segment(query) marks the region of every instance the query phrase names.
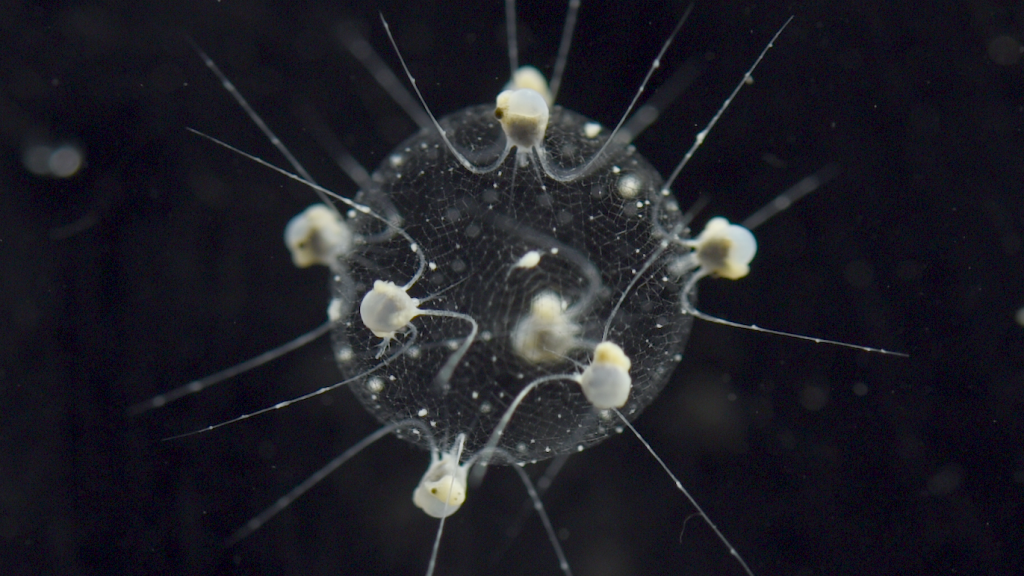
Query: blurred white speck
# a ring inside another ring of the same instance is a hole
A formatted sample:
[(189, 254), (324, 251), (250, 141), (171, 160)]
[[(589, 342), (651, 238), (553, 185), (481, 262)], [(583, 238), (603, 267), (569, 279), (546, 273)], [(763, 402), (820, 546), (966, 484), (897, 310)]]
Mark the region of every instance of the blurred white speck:
[(928, 479), (927, 484), (927, 489), (930, 494), (937, 496), (943, 496), (948, 495), (956, 491), (960, 486), (964, 477), (964, 470), (958, 463), (951, 463), (944, 466)]
[(23, 164), (28, 171), (37, 176), (57, 178), (69, 178), (80, 170), (84, 162), (84, 154), (81, 148), (75, 144), (67, 143), (55, 147), (45, 144), (34, 144), (26, 147), (23, 153), (22, 160)]
[(1009, 35), (1002, 35), (992, 38), (989, 42), (987, 51), (991, 60), (997, 64), (1003, 66), (1011, 66), (1016, 65), (1024, 54), (1024, 49), (1019, 40)]
[(844, 276), (849, 283), (855, 287), (863, 289), (870, 287), (873, 281), (873, 269), (866, 261), (860, 260), (855, 260), (847, 264), (844, 270)]
[(803, 388), (800, 395), (800, 404), (806, 409), (810, 411), (819, 411), (827, 405), (829, 398), (829, 393), (827, 389), (819, 386), (809, 385)]
[(49, 146), (39, 145), (27, 147), (23, 155), (22, 162), (28, 171), (38, 176), (45, 176), (49, 174), (49, 160), (52, 150)]
[(83, 159), (82, 151), (76, 146), (68, 144), (60, 146), (53, 150), (49, 157), (49, 168), (52, 175), (58, 178), (67, 178), (78, 172), (82, 165)]

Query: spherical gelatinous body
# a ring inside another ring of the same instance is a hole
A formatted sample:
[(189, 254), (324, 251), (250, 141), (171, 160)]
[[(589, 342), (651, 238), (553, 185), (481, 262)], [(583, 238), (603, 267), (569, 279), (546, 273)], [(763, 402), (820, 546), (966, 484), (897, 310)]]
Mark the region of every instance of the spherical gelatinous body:
[[(678, 362), (693, 320), (680, 306), (680, 291), (687, 278), (671, 275), (667, 265), (690, 250), (673, 241), (686, 231), (675, 199), (662, 194), (662, 177), (630, 146), (610, 146), (589, 172), (570, 182), (559, 183), (543, 174), (535, 155), (525, 164), (512, 154), (495, 171), (475, 175), (457, 162), (434, 129), (421, 131), (396, 148), (373, 175), (373, 188), (361, 191), (356, 200), (379, 213), (397, 213), (417, 248), (371, 215), (353, 212), (349, 223), (364, 241), (354, 245), (350, 275), (335, 277), (336, 298), (362, 297), (378, 280), (403, 285), (416, 275), (420, 250), (428, 263), (423, 276), (408, 291), (422, 308), (463, 313), (476, 320), (480, 331), (447, 380), (437, 378), (443, 366), (472, 331), (468, 320), (423, 314), (410, 321), (415, 329), (399, 330), (387, 353), (378, 358), (379, 339), (354, 312), (334, 330), (334, 344), (340, 366), (357, 397), (382, 423), (417, 417), (430, 426), (442, 447), (465, 433), (467, 456), (482, 448), (515, 394), (537, 378), (565, 373), (566, 377), (537, 386), (516, 411), (498, 446), (516, 461), (532, 461), (579, 450), (605, 439), (618, 424), (614, 415), (595, 409), (582, 392), (577, 378), (602, 340), (616, 343), (631, 360), (632, 389), (621, 413), (632, 420), (655, 398)], [(601, 146), (609, 133), (579, 114), (553, 107), (543, 145), (551, 164), (565, 170), (583, 165)], [(504, 136), (491, 106), (477, 106), (449, 115), (440, 121), (450, 140), (473, 164), (484, 166), (494, 162), (504, 149)], [(560, 303), (561, 311), (547, 310), (545, 319), (534, 319), (538, 299)], [(523, 335), (524, 326), (551, 326), (556, 320), (566, 324), (546, 334)], [(420, 431), (412, 428), (399, 435), (427, 447)], [(538, 342), (545, 350), (517, 351), (523, 341)], [(498, 453), (496, 463), (510, 459)]]

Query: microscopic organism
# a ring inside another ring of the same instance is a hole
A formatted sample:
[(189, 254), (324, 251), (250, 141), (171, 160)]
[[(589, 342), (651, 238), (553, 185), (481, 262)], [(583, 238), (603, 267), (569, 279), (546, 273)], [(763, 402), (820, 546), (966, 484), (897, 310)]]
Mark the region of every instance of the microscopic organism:
[[(322, 199), (289, 222), (284, 235), (295, 266), (325, 265), (331, 272), (328, 320), (321, 327), (263, 356), (143, 402), (134, 411), (158, 407), (275, 358), (329, 332), (342, 379), (335, 384), (204, 429), (213, 430), (344, 387), (383, 425), (238, 530), (229, 541), (244, 539), (360, 450), (388, 435), (399, 437), (430, 452), (423, 476), (411, 489), (410, 503), (440, 521), (436, 540), (440, 544), (444, 520), (470, 504), (488, 466), (510, 465), (522, 479), (565, 575), (572, 570), (534, 484), (521, 466), (581, 452), (626, 429), (658, 395), (682, 357), (694, 318), (766, 332), (783, 333), (735, 324), (700, 312), (695, 305), (698, 281), (710, 277), (737, 280), (746, 276), (758, 246), (749, 228), (714, 217), (695, 235), (689, 230), (692, 213), (682, 210), (670, 187), (785, 26), (781, 28), (666, 180), (640, 153), (631, 141), (652, 121), (633, 115), (636, 98), (613, 129), (557, 104), (557, 92), (569, 48), (565, 43), (551, 86), (537, 69), (518, 66), (513, 16), (509, 29), (511, 81), (493, 100), (435, 118), (403, 60), (399, 61), (423, 109), (414, 113), (421, 129), (396, 147), (372, 173), (349, 171), (360, 190), (350, 198), (318, 186), (207, 54), (196, 48), (206, 64), (289, 161), (288, 169), (237, 151), (283, 177), (304, 183)], [(676, 485), (690, 500), (746, 574), (754, 574), (740, 555), (665, 466)], [(349, 36), (349, 49), (378, 72), (364, 40)], [(570, 2), (565, 38), (570, 38), (580, 3)], [(643, 86), (660, 66), (670, 36), (651, 66)], [(401, 32), (394, 34), (383, 24), (400, 60)], [(433, 573), (439, 551), (436, 543), (426, 573)], [(393, 85), (399, 101), (413, 98)], [(656, 452), (637, 434), (647, 451)]]

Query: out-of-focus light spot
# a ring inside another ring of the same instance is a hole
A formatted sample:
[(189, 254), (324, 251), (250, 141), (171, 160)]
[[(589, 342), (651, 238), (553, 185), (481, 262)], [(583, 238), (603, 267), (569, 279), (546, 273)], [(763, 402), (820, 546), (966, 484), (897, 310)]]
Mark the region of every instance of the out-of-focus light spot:
[(856, 260), (847, 264), (844, 270), (844, 276), (849, 283), (857, 288), (864, 289), (870, 287), (873, 281), (873, 269), (868, 263), (862, 260)]
[(780, 158), (776, 155), (771, 153), (764, 153), (761, 160), (773, 168), (782, 169), (786, 168), (786, 162)]
[(801, 390), (800, 397), (800, 404), (806, 409), (810, 411), (819, 411), (827, 405), (829, 398), (829, 393), (827, 389), (823, 387), (814, 385), (808, 385)]
[(22, 160), (23, 164), (28, 171), (37, 176), (56, 178), (68, 178), (76, 174), (84, 164), (84, 153), (78, 145), (71, 143), (66, 143), (55, 147), (45, 144), (34, 144), (26, 147), (23, 153)]
[(1008, 255), (1015, 255), (1022, 249), (1022, 242), (1020, 236), (1012, 231), (1002, 236), (1001, 241), (1003, 252)]
[(935, 496), (946, 496), (956, 491), (962, 483), (964, 476), (964, 470), (958, 463), (951, 463), (944, 466), (927, 480), (927, 488), (928, 492)]
[(67, 178), (78, 172), (82, 165), (84, 159), (82, 151), (76, 146), (70, 144), (66, 144), (58, 147), (51, 152), (48, 162), (51, 174), (55, 177), (60, 178)]
[(1019, 325), (1024, 326), (1024, 307), (1021, 307), (1016, 311), (1015, 316), (1015, 320)]
[(869, 387), (863, 382), (855, 382), (852, 388), (853, 393), (857, 396), (862, 397), (867, 395), (869, 391)]
[(989, 58), (998, 65), (1007, 66), (1012, 66), (1017, 64), (1024, 53), (1024, 46), (1014, 37), (1007, 35), (1001, 35), (993, 38), (989, 41), (987, 50)]
[(917, 261), (911, 260), (906, 260), (898, 263), (896, 269), (896, 275), (903, 280), (916, 280), (920, 279), (923, 273), (923, 265)]
[(49, 146), (39, 145), (27, 147), (23, 154), (22, 160), (25, 167), (29, 172), (38, 176), (45, 176), (49, 174), (49, 160), (52, 150)]

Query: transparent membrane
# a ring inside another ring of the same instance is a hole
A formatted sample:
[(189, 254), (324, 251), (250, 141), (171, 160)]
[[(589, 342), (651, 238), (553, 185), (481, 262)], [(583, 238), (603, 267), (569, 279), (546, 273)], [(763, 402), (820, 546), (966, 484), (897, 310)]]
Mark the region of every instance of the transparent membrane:
[[(681, 357), (693, 319), (680, 304), (680, 293), (690, 275), (672, 275), (667, 267), (690, 250), (668, 240), (686, 229), (675, 200), (662, 194), (662, 177), (629, 145), (610, 146), (600, 164), (583, 177), (562, 184), (542, 175), (534, 157), (524, 166), (512, 154), (494, 171), (478, 175), (462, 169), (433, 129), (424, 129), (397, 147), (373, 175), (373, 187), (358, 194), (355, 200), (381, 212), (399, 211), (404, 232), (415, 239), (428, 264), (424, 277), (409, 289), (409, 296), (429, 303), (429, 308), (462, 313), (476, 320), (480, 331), (447, 380), (437, 378), (447, 361), (469, 335), (470, 325), (458, 317), (419, 316), (410, 322), (416, 328), (399, 332), (389, 346), (387, 365), (356, 380), (349, 386), (368, 410), (384, 423), (417, 418), (431, 428), (440, 446), (450, 445), (458, 434), (466, 434), (465, 454), (472, 455), (483, 447), (508, 405), (520, 390), (539, 377), (580, 372), (577, 366), (589, 364), (595, 345), (605, 339), (616, 342), (631, 359), (632, 392), (621, 412), (632, 420), (656, 397)], [(603, 440), (621, 424), (613, 414), (594, 409), (576, 382), (568, 378), (539, 385), (518, 408), (498, 446), (497, 463), (511, 453), (516, 461), (534, 461), (584, 449)], [(370, 290), (377, 279), (403, 285), (417, 273), (418, 258), (402, 235), (355, 246), (351, 259), (368, 263), (335, 276), (334, 297), (347, 301)], [(552, 161), (561, 167), (577, 166), (595, 154), (608, 135), (585, 116), (554, 106), (544, 142)], [(439, 120), (455, 146), (477, 163), (493, 162), (504, 149), (504, 137), (490, 104), (460, 111)], [(377, 353), (380, 342), (349, 305), (350, 315), (332, 331), (337, 360), (346, 379), (363, 374), (382, 362)], [(539, 333), (531, 353), (524, 353), (521, 335), (535, 310), (535, 301), (547, 299), (573, 329)], [(354, 211), (349, 221), (357, 235), (384, 239), (382, 221)], [(419, 428), (398, 431), (399, 436), (428, 448)]]

